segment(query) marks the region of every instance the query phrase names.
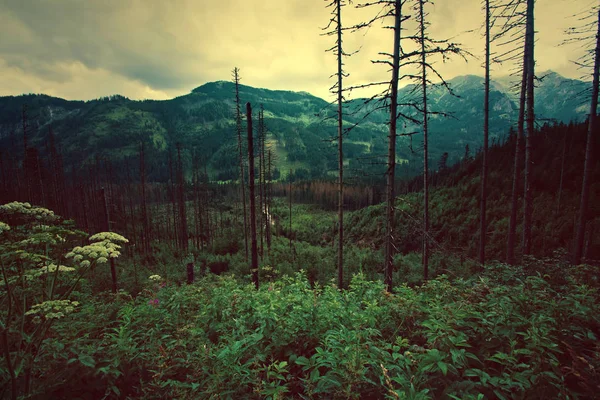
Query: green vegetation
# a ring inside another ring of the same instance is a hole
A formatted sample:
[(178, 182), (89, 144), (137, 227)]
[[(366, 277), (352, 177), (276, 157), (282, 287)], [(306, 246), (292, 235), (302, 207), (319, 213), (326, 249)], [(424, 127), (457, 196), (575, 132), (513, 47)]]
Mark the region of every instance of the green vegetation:
[[(111, 295), (107, 258), (118, 257), (125, 238), (109, 232), (91, 236), (92, 245), (79, 246), (84, 235), (50, 211), (18, 202), (0, 206), (0, 244), (3, 278), (0, 290), (2, 331), (5, 362), (0, 367), (0, 379), (5, 383), (3, 396), (8, 396), (13, 383), (16, 393), (34, 398), (118, 397), (123, 398), (391, 398), (427, 399), (432, 398), (592, 398), (598, 390), (600, 357), (596, 344), (600, 331), (600, 284), (595, 267), (567, 265), (561, 253), (545, 259), (526, 258), (520, 267), (494, 263), (473, 275), (471, 271), (449, 268), (452, 280), (439, 269), (436, 278), (423, 284), (399, 286), (393, 295), (386, 292), (375, 270), (383, 261), (368, 258), (369, 251), (349, 245), (346, 258), (351, 277), (347, 290), (341, 291), (332, 283), (335, 270), (334, 249), (299, 241), (290, 252), (286, 238), (278, 238), (260, 268), (261, 288), (257, 292), (250, 284), (248, 267), (236, 248), (229, 254), (227, 242), (215, 242), (211, 251), (195, 254), (202, 267), (196, 284), (181, 286), (186, 259), (176, 260), (168, 248), (157, 251), (154, 263), (136, 267), (132, 258), (119, 259), (120, 292)], [(295, 227), (304, 225), (315, 231), (327, 226), (311, 225), (311, 206), (297, 206), (304, 216)], [(400, 256), (406, 278), (418, 272), (419, 262), (412, 266), (410, 256)], [(235, 273), (218, 276), (211, 273), (221, 268)], [(324, 220), (324, 212), (315, 212), (312, 222)]]

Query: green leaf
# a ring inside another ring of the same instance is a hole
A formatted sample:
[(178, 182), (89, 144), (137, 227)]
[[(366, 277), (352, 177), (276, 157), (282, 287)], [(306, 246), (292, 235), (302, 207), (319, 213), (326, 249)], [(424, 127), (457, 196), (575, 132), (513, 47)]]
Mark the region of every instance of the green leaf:
[(319, 379), (320, 375), (318, 368), (314, 368), (310, 375), (310, 377), (311, 381), (315, 381)]
[(85, 366), (92, 368), (95, 368), (95, 361), (92, 357), (88, 355), (82, 354), (83, 355), (79, 355), (78, 360), (79, 358), (79, 362)]
[(448, 367), (447, 364), (441, 361), (440, 360), (437, 364), (440, 369), (442, 372), (444, 376), (446, 376), (448, 371)]
[(295, 362), (297, 365), (306, 366), (310, 364), (310, 362), (307, 358), (303, 356), (299, 356), (295, 361)]

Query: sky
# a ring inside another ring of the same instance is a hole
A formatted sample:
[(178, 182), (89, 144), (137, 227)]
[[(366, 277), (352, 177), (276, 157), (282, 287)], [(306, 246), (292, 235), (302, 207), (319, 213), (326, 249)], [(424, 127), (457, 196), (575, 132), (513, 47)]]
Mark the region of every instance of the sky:
[[(333, 38), (321, 35), (331, 16), (324, 0), (0, 0), (0, 96), (27, 93), (42, 93), (62, 98), (86, 100), (116, 94), (135, 99), (167, 99), (182, 95), (207, 82), (231, 79), (231, 69), (239, 66), (243, 84), (270, 89), (304, 91), (326, 99), (331, 99), (328, 89), (334, 82), (330, 75), (336, 71), (335, 55), (324, 51), (333, 45)], [(484, 16), (480, 0), (437, 0), (437, 4), (428, 6), (431, 37), (442, 39), (451, 38), (473, 54), (467, 61), (457, 58), (435, 65), (446, 79), (465, 74), (483, 75), (482, 58), (483, 47), (482, 26)], [(536, 71), (552, 70), (571, 78), (581, 78), (581, 73), (572, 62), (582, 53), (575, 46), (559, 47), (565, 29), (576, 22), (569, 16), (587, 6), (597, 4), (598, 0), (538, 0), (536, 4)], [(377, 23), (369, 31), (344, 35), (345, 52), (360, 51), (346, 60), (346, 70), (350, 75), (343, 86), (390, 79), (386, 66), (370, 62), (379, 57), (378, 52), (391, 52), (392, 31)], [(341, 23), (348, 25), (371, 18), (379, 9), (345, 7)], [(509, 63), (493, 66), (492, 76), (505, 76), (513, 66)]]

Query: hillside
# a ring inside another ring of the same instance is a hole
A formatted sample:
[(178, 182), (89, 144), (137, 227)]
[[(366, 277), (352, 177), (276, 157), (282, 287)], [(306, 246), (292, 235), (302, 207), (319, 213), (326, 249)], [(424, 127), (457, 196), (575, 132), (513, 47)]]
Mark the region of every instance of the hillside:
[[(140, 141), (144, 140), (151, 164), (149, 170), (151, 180), (166, 180), (167, 150), (179, 142), (184, 145), (184, 162), (191, 163), (191, 150), (195, 149), (201, 160), (206, 163), (213, 178), (224, 180), (237, 178), (235, 154), (236, 142), (232, 119), (234, 86), (231, 82), (219, 81), (202, 85), (186, 95), (165, 101), (133, 101), (121, 96), (88, 101), (69, 101), (42, 95), (0, 97), (0, 138), (3, 148), (18, 149), (22, 132), (22, 106), (27, 104), (28, 136), (43, 151), (49, 127), (53, 129), (68, 168), (74, 165), (83, 170), (97, 158), (110, 160), (116, 167), (137, 154)], [(303, 92), (277, 91), (240, 85), (241, 103), (251, 102), (256, 110), (261, 103), (264, 107), (266, 124), (269, 130), (268, 141), (274, 148), (277, 168), (285, 175), (289, 169), (305, 169), (311, 177), (321, 177), (336, 173), (336, 152), (329, 139), (335, 135), (334, 121), (315, 115), (328, 107), (327, 101)], [(452, 117), (431, 116), (430, 154), (434, 163), (446, 150), (450, 155), (450, 163), (460, 160), (467, 144), (474, 150), (479, 147), (482, 125), (480, 109), (483, 102), (483, 79), (476, 76), (461, 76), (448, 81), (456, 96), (439, 87), (431, 87), (429, 94), (430, 110), (448, 112)], [(388, 116), (385, 110), (376, 111), (363, 121), (367, 109), (360, 110), (363, 99), (349, 101), (348, 110), (356, 111), (345, 116), (346, 125), (362, 121), (347, 137), (344, 151), (349, 174), (381, 173), (382, 167), (376, 160), (386, 154), (386, 123)], [(536, 117), (541, 121), (554, 117), (559, 121), (584, 120), (586, 113), (584, 104), (586, 83), (565, 78), (553, 72), (545, 73), (536, 90)], [(513, 82), (508, 78), (501, 78), (491, 86), (491, 140), (500, 141), (516, 121), (517, 109)], [(411, 144), (416, 153), (410, 151), (410, 138), (399, 138), (398, 159), (404, 162), (406, 170), (412, 174), (420, 169), (420, 156), (418, 152), (421, 140), (418, 134)], [(401, 101), (409, 101), (414, 95), (414, 86), (408, 85), (399, 92)], [(407, 132), (418, 131), (418, 126), (404, 123), (401, 129)]]

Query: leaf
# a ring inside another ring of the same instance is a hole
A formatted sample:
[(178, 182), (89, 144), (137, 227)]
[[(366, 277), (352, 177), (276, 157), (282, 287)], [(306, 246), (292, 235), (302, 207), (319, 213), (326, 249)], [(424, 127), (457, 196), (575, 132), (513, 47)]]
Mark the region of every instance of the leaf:
[(588, 339), (594, 340), (598, 340), (597, 339), (593, 332), (592, 331), (588, 331), (587, 334)]
[(311, 381), (315, 381), (319, 379), (320, 375), (318, 368), (314, 368), (310, 375), (310, 377)]
[(111, 387), (111, 391), (114, 393), (118, 396), (120, 396), (121, 393), (117, 386), (113, 385)]
[(306, 366), (310, 364), (310, 362), (307, 358), (303, 356), (299, 356), (295, 361), (295, 362), (297, 365)]
[(442, 372), (444, 376), (446, 376), (448, 371), (448, 367), (447, 364), (439, 360), (437, 364), (438, 366)]
[(85, 366), (92, 368), (95, 368), (95, 361), (91, 356), (83, 354), (84, 355), (79, 355), (78, 360), (79, 358), (79, 362)]

